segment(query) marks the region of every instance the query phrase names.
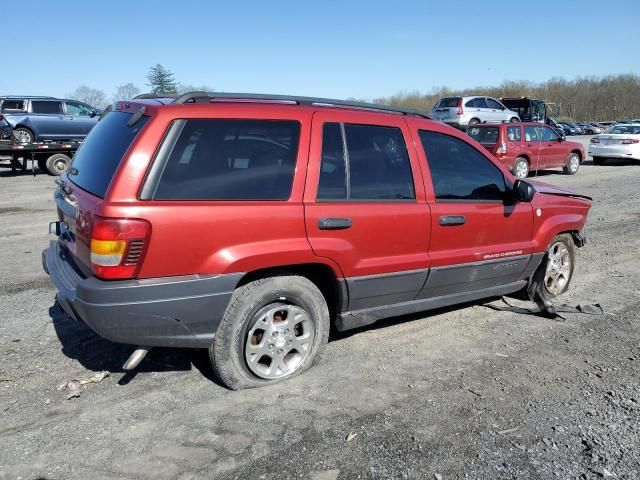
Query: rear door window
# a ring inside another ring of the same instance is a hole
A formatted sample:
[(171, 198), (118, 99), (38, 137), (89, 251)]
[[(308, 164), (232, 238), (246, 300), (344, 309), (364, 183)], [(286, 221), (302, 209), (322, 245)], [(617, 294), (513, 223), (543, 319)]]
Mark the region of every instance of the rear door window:
[(415, 192), (411, 167), (407, 149), (401, 129), (394, 127), (367, 125), (328, 123), (323, 127), (323, 148), (317, 200), (415, 200)]
[(508, 141), (513, 142), (517, 142), (521, 141), (521, 127), (519, 126), (510, 126), (508, 127), (507, 128), (507, 137)]
[(91, 131), (75, 154), (68, 175), (71, 181), (83, 189), (100, 197), (104, 197), (110, 182), (125, 153), (148, 119), (145, 115), (132, 126), (127, 125), (133, 114), (113, 111), (103, 117)]
[(539, 128), (540, 127), (532, 126), (525, 126), (525, 141), (530, 142), (536, 142), (540, 141)]
[(33, 113), (42, 114), (62, 114), (62, 102), (54, 101), (41, 101), (31, 100), (32, 110)]
[(436, 132), (420, 130), (419, 134), (426, 156), (432, 179), (437, 201), (503, 201), (506, 196), (506, 183), (503, 173), (489, 159), (472, 146), (459, 138), (449, 135)]
[(499, 134), (499, 127), (494, 126), (492, 127), (472, 127), (468, 129), (467, 134), (475, 140), (480, 143), (489, 144), (494, 144), (498, 142)]
[(151, 194), (152, 198), (159, 200), (287, 200), (290, 196), (296, 161), (300, 134), (300, 122), (284, 120), (214, 119), (189, 119), (174, 122), (168, 135), (174, 138), (165, 157), (157, 159), (158, 165), (153, 167), (161, 169), (158, 183)]
[(479, 97), (475, 99), (474, 106), (478, 108), (488, 108), (486, 100), (484, 97)]

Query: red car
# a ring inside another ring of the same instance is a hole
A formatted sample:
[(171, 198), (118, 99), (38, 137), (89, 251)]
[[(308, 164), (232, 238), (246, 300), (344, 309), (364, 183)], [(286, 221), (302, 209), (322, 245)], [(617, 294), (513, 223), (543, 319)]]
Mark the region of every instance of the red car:
[(466, 135), (418, 112), (386, 106), (310, 98), (193, 92), (176, 98), (140, 99), (116, 103), (91, 132), (55, 192), (58, 220), (49, 226), (56, 237), (43, 253), (43, 265), (58, 289), (57, 299), (69, 316), (82, 321), (107, 340), (139, 346), (124, 367), (134, 369), (151, 346), (209, 348), (213, 368), (225, 384), (234, 389), (270, 384), (306, 370), (318, 357), (332, 325), (339, 330), (360, 327), (381, 319), (526, 290), (533, 299), (545, 301), (566, 291), (574, 269), (574, 249), (585, 244), (581, 233), (591, 204), (588, 198), (548, 185), (518, 180), (495, 158)]
[(549, 126), (542, 125), (538, 123), (512, 123), (510, 124), (488, 124), (476, 125), (467, 129), (467, 134), (492, 153), (517, 178), (525, 178), (533, 171), (561, 167), (566, 174), (572, 175), (576, 173), (585, 158), (585, 149), (580, 143), (568, 141)]

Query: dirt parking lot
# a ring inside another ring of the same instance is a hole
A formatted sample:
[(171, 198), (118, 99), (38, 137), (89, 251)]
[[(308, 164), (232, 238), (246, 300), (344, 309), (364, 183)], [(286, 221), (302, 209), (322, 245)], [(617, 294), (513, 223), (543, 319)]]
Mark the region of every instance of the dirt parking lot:
[[(541, 179), (594, 197), (594, 202), (586, 228), (588, 244), (580, 250), (572, 287), (560, 300), (571, 304), (600, 302), (605, 315), (565, 314), (565, 321), (491, 310), (478, 304), (385, 321), (371, 328), (333, 336), (318, 366), (293, 380), (262, 389), (232, 392), (211, 381), (206, 352), (153, 349), (136, 374), (125, 374), (120, 367), (134, 348), (105, 342), (82, 324), (68, 320), (54, 305), (55, 290), (41, 269), (40, 253), (47, 243), (47, 223), (55, 219), (52, 176), (0, 174), (0, 479), (142, 478), (169, 479), (213, 478), (262, 479), (299, 478), (318, 480), (359, 479), (543, 479), (640, 478), (640, 189), (640, 166), (617, 161), (596, 168), (588, 160), (574, 177), (546, 171)], [(70, 389), (57, 390), (64, 381), (87, 378), (101, 372), (109, 373), (102, 381), (81, 385), (78, 396), (67, 400)]]

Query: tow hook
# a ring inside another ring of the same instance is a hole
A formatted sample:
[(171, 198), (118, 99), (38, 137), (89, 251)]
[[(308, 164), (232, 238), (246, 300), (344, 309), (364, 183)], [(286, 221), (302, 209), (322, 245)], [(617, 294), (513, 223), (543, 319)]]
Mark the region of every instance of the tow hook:
[(145, 357), (150, 349), (150, 347), (138, 347), (130, 356), (124, 364), (123, 366), (123, 370), (128, 371), (135, 369)]
[(574, 241), (575, 245), (579, 248), (583, 247), (586, 243), (586, 236), (583, 235), (577, 232), (573, 232), (572, 234)]

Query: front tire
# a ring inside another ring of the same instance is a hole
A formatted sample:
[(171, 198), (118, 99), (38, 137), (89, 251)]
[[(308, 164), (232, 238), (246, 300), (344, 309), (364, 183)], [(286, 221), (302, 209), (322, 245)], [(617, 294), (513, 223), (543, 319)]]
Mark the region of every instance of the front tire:
[(515, 162), (513, 167), (512, 172), (516, 178), (521, 179), (527, 178), (529, 174), (529, 163), (526, 158), (522, 157), (518, 157)]
[(537, 303), (540, 308), (544, 305), (549, 305), (549, 301), (567, 291), (574, 271), (575, 261), (575, 249), (572, 236), (566, 233), (557, 236), (551, 241), (543, 260), (534, 274), (527, 289), (530, 298)]
[(328, 307), (323, 295), (315, 284), (305, 277), (284, 274), (251, 281), (235, 290), (209, 350), (211, 363), (214, 371), (222, 383), (232, 390), (264, 386), (290, 378), (307, 370), (317, 359), (328, 338), (330, 321)]
[(577, 153), (573, 152), (569, 156), (565, 165), (563, 168), (564, 173), (568, 175), (572, 175), (576, 174), (580, 166), (580, 157)]

